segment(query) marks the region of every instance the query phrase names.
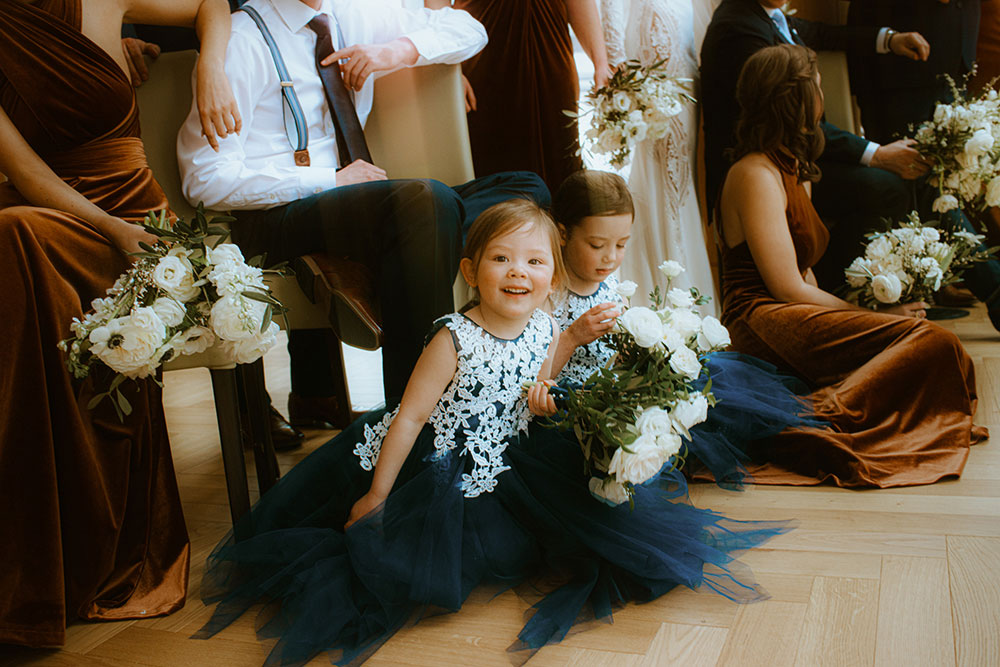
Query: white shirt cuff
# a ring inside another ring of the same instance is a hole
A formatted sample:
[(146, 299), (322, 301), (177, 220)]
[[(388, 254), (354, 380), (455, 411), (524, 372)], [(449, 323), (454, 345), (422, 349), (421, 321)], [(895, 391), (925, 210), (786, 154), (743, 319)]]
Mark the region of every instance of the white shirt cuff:
[(875, 142), (869, 142), (864, 152), (861, 157), (861, 162), (865, 167), (870, 166), (873, 158), (880, 145)]
[(882, 27), (876, 37), (876, 52), (879, 54), (884, 54), (891, 53), (888, 44), (890, 32), (890, 27)]
[(299, 181), (300, 199), (314, 195), (336, 186), (336, 168), (328, 167), (299, 167), (296, 169)]
[(412, 66), (420, 66), (431, 64), (432, 61), (448, 51), (441, 43), (441, 38), (433, 28), (427, 27), (402, 35), (411, 41), (415, 47), (418, 53), (418, 57), (417, 62)]

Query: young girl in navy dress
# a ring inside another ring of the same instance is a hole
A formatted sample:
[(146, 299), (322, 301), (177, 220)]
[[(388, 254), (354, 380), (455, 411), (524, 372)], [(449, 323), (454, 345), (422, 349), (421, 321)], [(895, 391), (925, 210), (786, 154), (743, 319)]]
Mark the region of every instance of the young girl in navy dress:
[(554, 320), (540, 308), (564, 275), (558, 230), (546, 213), (528, 201), (511, 201), (489, 209), (472, 225), (461, 265), (463, 275), (479, 293), (479, 304), (464, 314), (447, 315), (437, 321), (398, 408), (371, 411), (300, 463), (257, 503), (243, 525), (251, 534), (245, 539), (227, 538), (210, 557), (203, 585), (203, 598), (219, 605), (199, 636), (213, 635), (258, 602), (265, 603), (257, 624), (259, 636), (279, 638), (267, 662), (296, 665), (327, 649), (339, 665), (362, 661), (402, 626), (430, 610), (457, 611), (474, 587), (484, 582), (507, 587), (540, 579), (563, 582), (543, 597), (511, 649), (534, 649), (559, 640), (582, 616), (605, 617), (628, 600), (650, 601), (677, 586), (704, 587), (741, 602), (764, 597), (731, 556), (787, 529), (784, 524), (736, 522), (677, 500), (687, 492), (682, 478), (674, 472), (637, 492), (635, 508), (605, 506), (590, 496), (578, 444), (551, 435), (538, 447), (525, 435), (531, 411), (543, 410), (544, 384), (525, 393), (523, 382), (548, 378), (559, 333)]
[[(553, 358), (553, 377), (568, 388), (582, 385), (597, 369), (608, 364), (616, 353), (602, 337), (611, 331), (625, 304), (616, 275), (632, 233), (634, 210), (633, 199), (623, 178), (614, 173), (583, 169), (566, 178), (553, 197), (553, 213), (559, 229), (567, 279), (550, 299), (551, 313), (562, 331)], [(708, 411), (708, 419), (692, 429), (688, 450), (698, 461), (691, 461), (687, 472), (713, 478), (722, 486), (739, 489), (745, 481), (746, 446), (753, 441), (773, 436), (786, 428), (812, 423), (802, 416), (806, 406), (799, 396), (808, 390), (792, 378), (779, 375), (773, 366), (749, 356), (730, 352), (716, 352), (709, 357), (708, 374), (695, 383), (700, 389), (710, 377), (717, 405)], [(660, 270), (672, 276), (684, 270), (677, 262), (667, 263)], [(545, 405), (544, 414), (553, 410), (554, 403)]]

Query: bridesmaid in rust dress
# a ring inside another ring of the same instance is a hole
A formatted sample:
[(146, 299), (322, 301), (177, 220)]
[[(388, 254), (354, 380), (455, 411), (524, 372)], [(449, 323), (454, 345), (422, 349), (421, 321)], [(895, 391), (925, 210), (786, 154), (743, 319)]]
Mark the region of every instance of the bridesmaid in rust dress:
[[(553, 192), (568, 175), (582, 168), (577, 122), (564, 114), (564, 110), (576, 111), (579, 88), (569, 24), (595, 66), (595, 82), (599, 87), (605, 84), (609, 74), (602, 29), (594, 0), (456, 0), (453, 7), (466, 10), (484, 25), (490, 42), (481, 52), (462, 65), (472, 92), (467, 98), (469, 130), (476, 176), (484, 176), (503, 171), (526, 170), (536, 172)], [(427, 0), (427, 7), (441, 6), (446, 0)]]
[(812, 182), (821, 176), (813, 161), (822, 149), (822, 134), (816, 129), (823, 107), (814, 53), (802, 46), (782, 45), (761, 50), (746, 63), (736, 92), (742, 108), (736, 153), (721, 196), (721, 230), (723, 238), (723, 321), (730, 331), (734, 349), (768, 361), (806, 381), (815, 413), (829, 427), (791, 430), (751, 447), (748, 469), (756, 483), (805, 485), (827, 481), (844, 487), (886, 487), (930, 483), (962, 472), (971, 445), (987, 437), (986, 430), (973, 424), (976, 396), (973, 364), (957, 337), (925, 319), (924, 302), (900, 305), (877, 312), (860, 309), (818, 288), (810, 270), (825, 250), (829, 235), (808, 198)]
[(56, 647), (64, 642), (66, 625), (78, 618), (109, 620), (168, 614), (184, 605), (188, 577), (189, 545), (169, 449), (159, 386), (151, 380), (125, 383), (133, 411), (122, 424), (106, 402), (91, 412), (86, 406), (96, 391), (111, 379), (105, 375), (78, 384), (68, 373), (56, 342), (70, 335), (69, 324), (129, 266), (126, 254), (148, 235), (130, 222), (140, 220), (148, 210), (164, 209), (166, 200), (145, 162), (133, 89), (126, 73), (119, 32), (123, 19), (159, 23), (198, 24), (203, 44), (199, 98), (209, 118), (206, 137), (236, 129), (238, 118), (221, 64), (229, 32), (228, 7), (208, 0), (127, 0), (110, 4), (81, 0), (0, 1), (0, 171), (10, 180), (0, 186), (0, 331), (0, 507), (0, 643)]

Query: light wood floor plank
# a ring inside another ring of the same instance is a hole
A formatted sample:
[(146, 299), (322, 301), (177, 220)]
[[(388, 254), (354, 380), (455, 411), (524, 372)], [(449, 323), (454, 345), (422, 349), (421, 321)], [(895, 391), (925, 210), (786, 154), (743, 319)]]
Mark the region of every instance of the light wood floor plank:
[(1000, 538), (948, 537), (948, 559), (952, 608), (952, 619), (955, 635), (957, 665), (961, 667), (976, 667), (980, 665), (1000, 665), (1000, 577)]
[(682, 664), (686, 667), (713, 667), (718, 661), (724, 648), (728, 634), (727, 629), (671, 623), (664, 623), (655, 637), (641, 663), (641, 667), (668, 667)]
[(951, 605), (948, 580), (948, 567), (945, 559), (920, 558), (901, 556), (885, 556), (884, 561), (878, 603), (878, 624), (875, 659), (876, 666), (921, 665), (948, 667), (955, 664), (954, 637), (951, 621)]
[(798, 640), (806, 610), (807, 604), (770, 601), (741, 605), (733, 626), (730, 630), (718, 664), (722, 665), (738, 665), (742, 667), (782, 667), (794, 664)]
[(815, 667), (847, 665), (871, 665), (874, 659), (878, 602), (878, 582), (874, 580), (816, 577), (798, 646), (796, 664), (802, 667)]

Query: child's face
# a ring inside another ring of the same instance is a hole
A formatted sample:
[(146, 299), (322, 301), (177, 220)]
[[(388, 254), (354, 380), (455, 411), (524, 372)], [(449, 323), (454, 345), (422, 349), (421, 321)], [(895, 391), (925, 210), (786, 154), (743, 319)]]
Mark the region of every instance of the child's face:
[(461, 267), (464, 276), (471, 286), (478, 288), (481, 308), (511, 321), (529, 317), (534, 310), (542, 305), (552, 289), (554, 272), (554, 260), (549, 236), (537, 225), (526, 225), (508, 234), (494, 238), (485, 246), (473, 276), (473, 268), (471, 260), (463, 258)]
[(603, 216), (589, 216), (582, 219), (579, 224), (568, 230), (562, 229), (563, 256), (570, 282), (569, 288), (582, 293), (590, 293), (613, 272), (618, 269), (624, 258), (625, 249), (630, 236), (632, 224), (632, 215), (627, 213)]

